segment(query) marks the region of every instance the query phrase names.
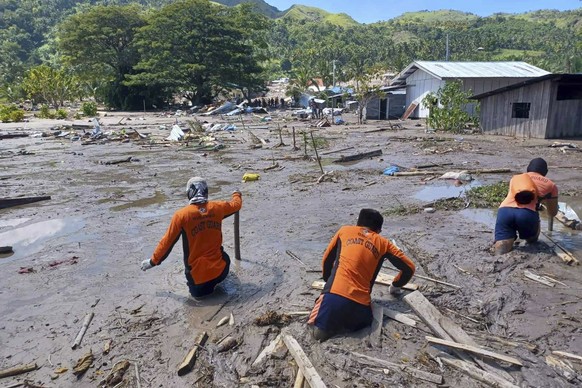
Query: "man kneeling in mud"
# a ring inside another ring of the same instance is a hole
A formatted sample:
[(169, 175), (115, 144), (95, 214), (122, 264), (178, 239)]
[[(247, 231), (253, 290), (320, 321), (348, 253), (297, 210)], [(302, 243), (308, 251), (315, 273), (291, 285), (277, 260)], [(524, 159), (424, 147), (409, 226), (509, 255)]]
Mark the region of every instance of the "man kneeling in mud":
[(233, 191), (231, 201), (208, 201), (208, 189), (206, 181), (199, 177), (194, 177), (187, 182), (187, 192), (189, 204), (174, 213), (169, 228), (155, 249), (151, 259), (144, 260), (141, 265), (141, 269), (145, 271), (160, 264), (167, 258), (178, 239), (182, 237), (184, 256), (185, 274), (190, 293), (194, 297), (202, 297), (213, 293), (216, 285), (224, 280), (229, 273), (230, 259), (222, 247), (222, 220), (240, 210), (242, 206), (241, 192)]
[(371, 209), (361, 209), (356, 226), (342, 226), (332, 239), (323, 256), (323, 278), (326, 282), (322, 293), (318, 298), (307, 323), (314, 326), (314, 339), (324, 341), (337, 334), (359, 330), (371, 324), (373, 320), (371, 305), (371, 290), (385, 258), (401, 272), (395, 277), (389, 292), (396, 295), (401, 293), (401, 287), (408, 283), (415, 271), (415, 266), (411, 260), (388, 240), (380, 235), (384, 218), (378, 211)]

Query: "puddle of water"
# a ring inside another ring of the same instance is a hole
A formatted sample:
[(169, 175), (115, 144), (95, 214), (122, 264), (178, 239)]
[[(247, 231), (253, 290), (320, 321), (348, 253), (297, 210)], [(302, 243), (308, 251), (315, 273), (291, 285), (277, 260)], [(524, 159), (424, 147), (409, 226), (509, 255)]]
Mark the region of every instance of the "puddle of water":
[(115, 211), (122, 211), (130, 208), (141, 207), (146, 207), (151, 205), (162, 204), (167, 200), (167, 196), (160, 191), (156, 191), (154, 196), (152, 197), (139, 199), (134, 201), (130, 201), (126, 203), (112, 207), (111, 206), (110, 210)]
[(460, 212), (464, 217), (475, 222), (487, 225), (493, 231), (496, 222), (497, 210), (489, 209), (465, 209)]
[(437, 185), (433, 185), (425, 187), (414, 195), (414, 198), (426, 202), (434, 201), (436, 200), (446, 198), (456, 197), (460, 196), (464, 192), (469, 190), (472, 188), (481, 186), (482, 184), (479, 180), (474, 180), (468, 183), (458, 186), (453, 185), (455, 184)]
[(19, 219), (14, 219), (4, 220), (0, 220), (0, 228), (11, 227), (13, 227), (26, 222), (30, 220), (30, 218), (23, 218)]
[(85, 221), (79, 218), (66, 218), (64, 219), (56, 219), (39, 222), (23, 226), (6, 232), (0, 233), (0, 245), (13, 247), (14, 254), (6, 255), (2, 257), (10, 257), (11, 261), (37, 252), (41, 250), (46, 242), (52, 239), (72, 234), (84, 227)]

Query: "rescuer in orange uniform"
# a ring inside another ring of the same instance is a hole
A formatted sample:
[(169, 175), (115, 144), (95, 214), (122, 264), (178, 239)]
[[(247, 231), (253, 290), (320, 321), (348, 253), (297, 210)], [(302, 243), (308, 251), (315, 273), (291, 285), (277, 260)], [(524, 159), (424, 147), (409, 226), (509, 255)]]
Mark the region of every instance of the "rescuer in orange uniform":
[(547, 162), (541, 158), (536, 158), (531, 160), (527, 168), (527, 173), (513, 176), (510, 181), (508, 194), (499, 207), (496, 220), (494, 251), (498, 255), (510, 252), (517, 237), (518, 232), (520, 238), (530, 243), (537, 242), (540, 232), (540, 217), (538, 212), (543, 202), (548, 212), (548, 217), (554, 217), (558, 211), (558, 189), (555, 183), (546, 177), (548, 170)]
[(324, 341), (336, 334), (359, 330), (370, 325), (373, 319), (371, 307), (371, 291), (384, 260), (388, 259), (400, 272), (394, 279), (390, 289), (390, 294), (401, 294), (401, 289), (411, 278), (415, 271), (415, 265), (408, 257), (388, 240), (380, 235), (384, 218), (378, 211), (371, 209), (361, 209), (356, 226), (342, 226), (332, 239), (323, 256), (323, 278), (326, 282), (322, 293), (317, 300), (308, 321), (309, 325), (314, 325), (314, 337), (320, 341)]
[(151, 258), (143, 261), (140, 268), (144, 271), (161, 264), (167, 257), (178, 240), (182, 236), (184, 255), (185, 274), (190, 293), (195, 297), (201, 297), (213, 293), (215, 286), (227, 277), (231, 260), (222, 247), (222, 220), (240, 210), (242, 206), (242, 199), (240, 191), (234, 191), (230, 201), (208, 201), (208, 189), (207, 184), (201, 177), (194, 177), (189, 180), (187, 184), (188, 205), (174, 213), (169, 227), (155, 249)]

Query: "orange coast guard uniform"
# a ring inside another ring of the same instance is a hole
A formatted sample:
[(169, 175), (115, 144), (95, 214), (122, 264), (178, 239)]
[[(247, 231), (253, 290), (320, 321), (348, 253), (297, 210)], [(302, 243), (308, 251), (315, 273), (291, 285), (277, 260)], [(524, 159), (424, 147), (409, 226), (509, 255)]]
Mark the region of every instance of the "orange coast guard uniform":
[(242, 206), (242, 198), (240, 193), (234, 192), (230, 201), (211, 201), (200, 204), (190, 204), (174, 213), (169, 227), (154, 251), (151, 261), (154, 265), (159, 265), (167, 258), (178, 239), (182, 237), (186, 275), (189, 285), (200, 285), (219, 278), (227, 268), (229, 261), (224, 260), (222, 246), (222, 220), (240, 210)]
[(408, 283), (415, 271), (415, 265), (407, 256), (388, 240), (377, 233), (365, 227), (359, 226), (343, 226), (333, 237), (323, 256), (322, 264), (323, 278), (326, 282), (322, 294), (318, 299), (309, 319), (308, 323), (314, 325), (323, 330), (334, 331), (348, 331), (357, 330), (370, 324), (372, 320), (371, 307), (371, 292), (376, 278), (385, 258), (400, 271), (393, 281), (394, 286), (401, 287)]

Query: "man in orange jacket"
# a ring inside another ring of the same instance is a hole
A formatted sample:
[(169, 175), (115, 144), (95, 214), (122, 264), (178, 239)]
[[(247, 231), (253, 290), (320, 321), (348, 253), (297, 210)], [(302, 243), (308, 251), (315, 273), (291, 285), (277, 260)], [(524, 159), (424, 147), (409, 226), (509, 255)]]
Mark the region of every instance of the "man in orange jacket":
[(168, 229), (156, 247), (151, 258), (143, 261), (140, 268), (144, 271), (161, 264), (167, 257), (178, 240), (182, 236), (184, 255), (185, 274), (190, 293), (195, 297), (201, 297), (213, 293), (215, 286), (227, 277), (231, 260), (222, 247), (222, 220), (240, 210), (242, 206), (242, 197), (240, 191), (234, 191), (230, 201), (208, 201), (208, 189), (207, 184), (201, 177), (194, 177), (187, 182), (187, 193), (189, 201), (189, 205), (175, 212)]
[(415, 265), (408, 257), (388, 240), (380, 235), (384, 218), (378, 211), (371, 209), (361, 209), (356, 226), (342, 226), (332, 239), (324, 254), (322, 263), (323, 271), (323, 278), (326, 282), (322, 293), (317, 300), (307, 323), (314, 326), (314, 337), (320, 341), (324, 341), (336, 334), (359, 330), (370, 325), (373, 319), (371, 307), (371, 291), (384, 260), (388, 259), (400, 272), (394, 279), (390, 289), (390, 294), (401, 294), (401, 289), (411, 278), (415, 271)]

